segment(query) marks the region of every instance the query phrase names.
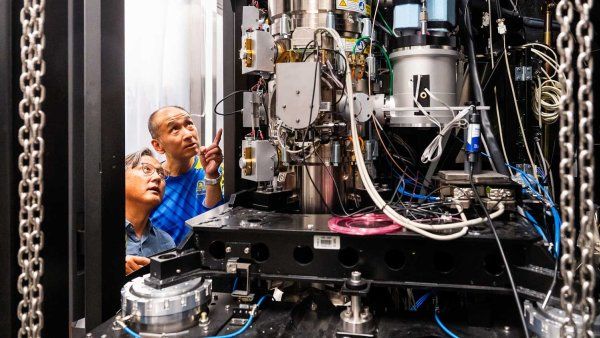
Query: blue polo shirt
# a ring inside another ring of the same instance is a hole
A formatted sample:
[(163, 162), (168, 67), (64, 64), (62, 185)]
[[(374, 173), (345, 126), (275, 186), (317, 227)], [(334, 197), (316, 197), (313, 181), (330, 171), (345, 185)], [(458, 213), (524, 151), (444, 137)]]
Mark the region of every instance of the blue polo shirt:
[(175, 243), (169, 234), (157, 228), (149, 221), (145, 230), (141, 238), (137, 238), (133, 225), (127, 220), (125, 221), (126, 239), (126, 255), (130, 255), (148, 257), (164, 251), (169, 250), (175, 247)]
[[(192, 168), (182, 175), (169, 177), (166, 181), (166, 187), (162, 203), (152, 211), (150, 218), (153, 224), (160, 229), (168, 233), (173, 239), (177, 245), (183, 240), (191, 229), (185, 225), (185, 221), (209, 210), (212, 209), (204, 205), (206, 193), (204, 182), (205, 172), (201, 165), (198, 157), (196, 155)], [(223, 203), (222, 198), (213, 208)]]

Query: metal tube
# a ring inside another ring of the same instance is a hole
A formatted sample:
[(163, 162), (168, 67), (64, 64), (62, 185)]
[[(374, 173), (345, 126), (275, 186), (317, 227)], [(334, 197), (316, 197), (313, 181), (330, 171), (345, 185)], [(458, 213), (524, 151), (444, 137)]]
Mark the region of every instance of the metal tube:
[(356, 295), (352, 295), (354, 296), (351, 296), (351, 307), (352, 311), (353, 319), (355, 323), (359, 322), (360, 318), (360, 315), (362, 307), (361, 300), (360, 296)]

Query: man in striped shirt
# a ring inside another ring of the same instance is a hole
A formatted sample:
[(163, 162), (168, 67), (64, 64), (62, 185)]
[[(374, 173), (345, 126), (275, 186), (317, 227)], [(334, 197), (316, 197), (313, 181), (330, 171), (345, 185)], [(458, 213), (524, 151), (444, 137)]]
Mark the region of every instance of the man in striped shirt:
[(197, 130), (189, 114), (182, 107), (168, 106), (159, 109), (151, 114), (148, 123), (148, 128), (152, 138), (152, 145), (157, 152), (166, 156), (166, 160), (162, 165), (169, 175), (162, 203), (152, 213), (150, 219), (154, 225), (170, 234), (177, 245), (186, 237), (190, 230), (185, 224), (185, 221), (217, 206), (223, 203), (221, 187), (221, 174), (220, 167), (223, 158), (219, 144), (222, 133), (222, 128), (218, 131), (212, 144), (206, 147), (199, 145), (199, 139)]

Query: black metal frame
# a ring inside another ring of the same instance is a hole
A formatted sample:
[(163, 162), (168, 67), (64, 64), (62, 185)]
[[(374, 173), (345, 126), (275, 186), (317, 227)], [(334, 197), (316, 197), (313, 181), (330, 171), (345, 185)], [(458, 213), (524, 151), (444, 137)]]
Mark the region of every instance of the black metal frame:
[(84, 72), (84, 151), (85, 157), (84, 168), (85, 234), (85, 275), (85, 310), (86, 328), (91, 329), (113, 315), (118, 310), (120, 302), (120, 289), (124, 280), (124, 243), (118, 239), (124, 239), (124, 113), (125, 94), (124, 81), (124, 2), (120, 0), (91, 0), (85, 2), (83, 30), (84, 38), (83, 66)]
[[(43, 108), (47, 116), (44, 136), (46, 140), (44, 162), (45, 185), (43, 199), (45, 210), (45, 218), (42, 227), (45, 233), (45, 244), (42, 253), (45, 263), (45, 270), (42, 280), (45, 292), (43, 307), (45, 319), (44, 336), (65, 337), (70, 335), (69, 322), (85, 317), (88, 329), (94, 327), (112, 316), (119, 306), (119, 290), (123, 280), (124, 245), (115, 238), (124, 238), (123, 218), (124, 209), (124, 5), (122, 0), (92, 0), (84, 2), (73, 0), (58, 0), (46, 3), (46, 47), (44, 54), (47, 66), (43, 80), (47, 95)], [(16, 282), (19, 270), (16, 259), (19, 242), (17, 226), (18, 204), (17, 185), (20, 177), (16, 160), (21, 150), (17, 140), (17, 133), (21, 122), (17, 113), (17, 105), (22, 95), (17, 83), (21, 71), (19, 41), (21, 33), (19, 14), (22, 3), (17, 1), (0, 0), (0, 152), (3, 156), (0, 162), (0, 218), (0, 269), (0, 326), (8, 336), (16, 336), (19, 325), (16, 314), (19, 295), (16, 289)]]

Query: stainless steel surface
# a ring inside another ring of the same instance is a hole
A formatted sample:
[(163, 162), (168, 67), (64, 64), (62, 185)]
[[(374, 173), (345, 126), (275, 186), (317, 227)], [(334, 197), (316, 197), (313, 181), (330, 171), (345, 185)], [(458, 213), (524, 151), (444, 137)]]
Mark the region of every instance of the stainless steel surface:
[(206, 305), (211, 299), (212, 289), (212, 280), (201, 278), (194, 279), (161, 289), (156, 289), (148, 285), (144, 281), (150, 274), (136, 278), (124, 286), (121, 291), (122, 311), (123, 316), (132, 315), (132, 321), (147, 330), (159, 333), (163, 330), (183, 329), (185, 325), (193, 325), (202, 307)]
[(242, 9), (242, 22), (241, 29), (243, 33), (249, 30), (256, 30), (259, 28), (260, 10), (254, 6), (244, 6)]
[[(561, 328), (567, 320), (564, 310), (552, 307), (548, 307), (544, 310), (541, 310), (539, 304), (536, 306), (527, 299), (524, 304), (524, 315), (529, 329), (539, 337), (555, 338), (567, 336), (582, 336), (583, 332), (582, 327), (582, 321), (581, 316), (577, 315), (574, 316), (574, 320), (575, 326), (568, 326), (564, 336), (561, 332)], [(576, 327), (577, 329), (577, 334), (572, 330)]]
[[(430, 96), (430, 107), (442, 107), (446, 105), (453, 106), (457, 105), (456, 85), (457, 81), (456, 77), (458, 52), (451, 49), (415, 47), (408, 49), (398, 50), (389, 55), (393, 64), (394, 78), (394, 99), (397, 107), (415, 107), (413, 111), (390, 111), (390, 122), (393, 126), (412, 127), (431, 127), (435, 125), (428, 119), (419, 113), (414, 103), (413, 97), (415, 96), (413, 80), (415, 76), (429, 75), (429, 89), (442, 103)], [(444, 123), (452, 119), (453, 115), (449, 110), (436, 110), (430, 115)]]
[[(473, 179), (474, 183), (479, 184), (506, 184), (511, 182), (510, 177), (491, 171), (482, 171), (481, 173), (473, 175)], [(441, 179), (449, 183), (456, 183), (469, 184), (469, 174), (464, 172), (463, 170), (441, 170), (438, 174)]]
[[(302, 129), (306, 128), (316, 120), (319, 114), (320, 101), (321, 97), (320, 74), (320, 65), (316, 67), (314, 60), (300, 63), (278, 63), (276, 66), (277, 91), (276, 89), (276, 115), (283, 122), (285, 126), (291, 129)], [(313, 103), (312, 114), (310, 114), (310, 106), (311, 98)], [(316, 81), (315, 78), (315, 68), (317, 68), (316, 73)], [(314, 90), (314, 99), (313, 96), (313, 88)]]
[(306, 158), (306, 166), (301, 164), (296, 167), (299, 191), (300, 205), (302, 213), (312, 213), (316, 214), (329, 212), (327, 207), (319, 195), (319, 190), (329, 208), (339, 205), (338, 197), (336, 191), (336, 184), (342, 199), (345, 199), (345, 186), (342, 177), (342, 168), (330, 165), (331, 161), (332, 148), (331, 143), (327, 145), (322, 145), (316, 150), (317, 154), (313, 154)]
[(42, 80), (46, 70), (46, 64), (43, 56), (46, 40), (44, 31), (45, 11), (45, 1), (29, 1), (25, 0), (20, 13), (22, 28), (20, 43), (21, 73), (18, 86), (22, 92), (22, 98), (18, 106), (18, 113), (24, 124), (19, 128), (18, 136), (19, 144), (24, 148), (18, 159), (18, 168), (21, 173), (21, 179), (18, 185), (20, 204), (18, 230), (20, 241), (17, 257), (18, 264), (21, 270), (17, 280), (17, 290), (22, 295), (17, 308), (17, 315), (21, 325), (18, 332), (19, 337), (40, 337), (44, 324), (42, 306), (44, 299), (44, 289), (40, 281), (44, 273), (44, 261), (40, 253), (44, 245), (44, 234), (41, 228), (44, 217), (44, 208), (42, 198), (44, 187), (44, 141), (43, 132), (46, 116), (42, 109), (46, 93)]
[(259, 75), (263, 73), (272, 73), (274, 69), (275, 45), (273, 38), (269, 32), (258, 30), (244, 33), (242, 36), (242, 48), (240, 51), (240, 59), (242, 59), (242, 74), (246, 74), (250, 73)]
[[(253, 92), (243, 92), (243, 127), (246, 128), (258, 127), (261, 116), (263, 120), (265, 120), (266, 114), (264, 106), (262, 105), (260, 93), (255, 91)], [(267, 99), (264, 100), (267, 101)]]
[(278, 164), (278, 156), (276, 148), (271, 143), (269, 140), (249, 140), (247, 139), (242, 141), (242, 157), (240, 158), (239, 165), (242, 170), (242, 178), (256, 182), (267, 182), (273, 180), (275, 170)]
[[(351, 34), (360, 34), (360, 28), (359, 19), (367, 14), (344, 10), (337, 9), (339, 0), (268, 0), (269, 15), (273, 22), (271, 33), (275, 36), (280, 35), (280, 20), (283, 14), (289, 15), (291, 19), (291, 32), (298, 27), (308, 27), (312, 28), (321, 27), (327, 27), (328, 22), (331, 23), (331, 19), (328, 20), (328, 13), (331, 12), (335, 15), (335, 22), (336, 28), (344, 37), (344, 33)], [(371, 1), (366, 1), (368, 5)]]

